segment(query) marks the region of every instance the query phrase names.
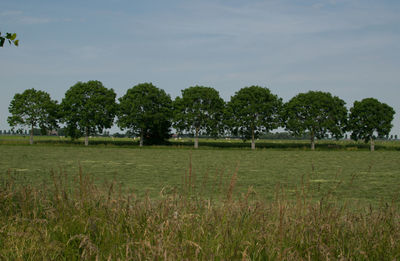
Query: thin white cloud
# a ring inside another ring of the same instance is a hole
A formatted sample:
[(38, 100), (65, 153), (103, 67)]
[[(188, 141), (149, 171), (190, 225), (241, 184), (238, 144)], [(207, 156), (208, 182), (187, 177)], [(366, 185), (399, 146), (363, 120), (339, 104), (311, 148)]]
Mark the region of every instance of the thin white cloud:
[[(302, 6), (293, 7), (295, 5), (277, 1), (254, 2), (249, 1), (246, 5), (236, 6), (213, 2), (195, 5), (189, 4), (183, 7), (187, 15), (176, 18), (170, 17), (169, 22), (161, 26), (169, 26), (171, 23), (183, 29), (213, 32), (235, 32), (239, 35), (249, 35), (275, 33), (276, 34), (289, 34), (318, 33), (342, 30), (351, 30), (378, 24), (383, 24), (398, 18), (397, 12), (385, 9), (372, 7), (368, 8), (364, 6), (356, 5), (354, 1), (341, 1), (345, 7), (338, 10), (327, 10), (323, 12)], [(329, 0), (317, 2), (323, 5), (337, 5), (338, 3)]]
[(73, 59), (77, 61), (94, 61), (105, 58), (111, 51), (98, 46), (90, 45), (85, 45), (87, 46), (78, 47), (70, 50), (69, 52), (71, 55), (70, 59)]
[(7, 17), (7, 20), (14, 22), (12, 23), (27, 25), (41, 24), (45, 24), (50, 22), (53, 20), (52, 19), (45, 17), (40, 17), (27, 15), (23, 12), (19, 10), (5, 10), (7, 11), (0, 12), (0, 17)]
[(5, 10), (7, 11), (0, 12), (0, 16), (10, 16), (21, 15), (22, 13), (22, 11), (16, 10)]
[[(379, 98), (387, 97), (387, 103), (396, 106), (396, 110), (400, 111), (395, 99), (400, 80), (397, 72), (400, 65), (399, 4), (390, 4), (386, 1), (342, 0), (309, 0), (303, 1), (281, 0), (215, 1), (211, 0), (195, 1), (172, 1), (161, 9), (149, 3), (144, 7), (139, 4), (133, 5), (141, 11), (132, 12), (133, 7), (127, 4), (122, 7), (116, 4), (111, 8), (104, 8), (100, 3), (94, 8), (71, 9), (73, 13), (65, 12), (57, 16), (55, 8), (50, 13), (36, 12), (0, 11), (0, 15), (9, 15), (6, 19), (11, 25), (72, 22), (63, 25), (64, 31), (51, 29), (53, 34), (51, 48), (38, 40), (37, 46), (28, 45), (18, 49), (8, 49), (5, 58), (10, 57), (11, 62), (0, 66), (10, 85), (15, 85), (14, 78), (29, 79), (36, 77), (39, 85), (45, 79), (52, 79), (56, 82), (63, 78), (71, 82), (88, 78), (108, 81), (117, 92), (124, 93), (131, 84), (144, 81), (152, 81), (173, 94), (178, 94), (181, 89), (197, 83), (212, 86), (228, 97), (242, 87), (253, 84), (270, 87), (287, 99), (301, 90), (318, 89), (332, 92), (350, 101), (375, 94)], [(59, 85), (59, 96), (68, 86)], [(65, 19), (64, 14), (75, 17), (75, 19)], [(396, 118), (396, 127), (400, 126), (400, 120)], [(85, 23), (78, 23), (83, 18)]]
[(19, 23), (27, 25), (44, 24), (50, 23), (52, 20), (48, 18), (39, 17), (23, 16), (18, 19), (18, 21)]

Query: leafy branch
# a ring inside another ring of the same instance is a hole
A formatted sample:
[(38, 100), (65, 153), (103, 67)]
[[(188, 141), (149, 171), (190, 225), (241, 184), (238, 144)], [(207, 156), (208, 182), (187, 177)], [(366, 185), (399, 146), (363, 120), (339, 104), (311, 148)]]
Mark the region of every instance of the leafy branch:
[(19, 45), (19, 41), (20, 40), (16, 39), (17, 35), (16, 33), (5, 33), (5, 35), (0, 32), (0, 47), (3, 47), (5, 42), (8, 41), (10, 45), (15, 44), (13, 45), (17, 46)]

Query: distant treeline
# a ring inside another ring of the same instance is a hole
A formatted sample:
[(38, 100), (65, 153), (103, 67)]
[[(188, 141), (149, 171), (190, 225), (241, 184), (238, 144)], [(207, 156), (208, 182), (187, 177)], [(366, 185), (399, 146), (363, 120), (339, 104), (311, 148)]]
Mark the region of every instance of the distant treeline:
[[(309, 145), (303, 141), (295, 140), (260, 139), (257, 143), (257, 148), (260, 149), (308, 150), (309, 150)], [(244, 142), (237, 138), (217, 139), (200, 138), (199, 141), (199, 146), (204, 148), (227, 149), (250, 149), (249, 142)], [(348, 140), (339, 141), (333, 140), (323, 140), (318, 143), (317, 150), (368, 150), (371, 146), (365, 143), (355, 142)], [(125, 135), (120, 138), (111, 139), (114, 137), (107, 139), (100, 137), (91, 139), (90, 144), (94, 146), (118, 147), (133, 148), (140, 146), (139, 139), (126, 139)], [(36, 139), (35, 144), (49, 145), (78, 146), (82, 146), (82, 140), (45, 138), (43, 139)], [(158, 145), (180, 148), (192, 148), (194, 144), (193, 138), (186, 137), (181, 139), (169, 139)], [(380, 140), (382, 141), (374, 146), (376, 150), (400, 151), (400, 144), (382, 142), (387, 140)], [(1, 144), (6, 144), (10, 145), (21, 144), (21, 140), (13, 139), (9, 141), (5, 140), (1, 141)]]
[[(308, 132), (301, 136), (295, 136), (287, 132), (276, 132), (274, 133), (269, 133), (258, 136), (260, 140), (309, 140), (310, 136)], [(66, 128), (59, 128), (55, 130), (47, 131), (43, 132), (43, 129), (34, 128), (33, 131), (34, 136), (66, 136)], [(134, 138), (137, 137), (129, 131), (125, 132), (120, 132), (110, 133), (109, 131), (105, 131), (102, 133), (95, 133), (92, 137), (104, 137), (127, 138)], [(12, 130), (0, 130), (0, 135), (11, 135), (28, 136), (31, 134), (26, 130)], [(388, 135), (384, 137), (378, 138), (376, 140), (398, 140), (398, 135)], [(192, 134), (182, 134), (178, 135), (173, 133), (172, 137), (181, 138), (192, 138), (195, 136)], [(205, 135), (199, 135), (199, 139), (216, 139), (216, 137)], [(226, 136), (221, 138), (232, 139), (243, 139), (239, 136)], [(332, 137), (326, 136), (320, 140), (336, 140)], [(346, 140), (349, 139), (349, 135), (346, 133), (342, 139)]]
[[(199, 137), (238, 137), (244, 141), (251, 140), (251, 149), (255, 149), (256, 139), (309, 139), (313, 151), (316, 139), (334, 138), (338, 140), (346, 137), (350, 133), (350, 139), (370, 142), (371, 150), (374, 150), (374, 140), (388, 138), (395, 112), (392, 107), (373, 98), (367, 98), (360, 101), (355, 101), (353, 107), (348, 111), (343, 100), (329, 92), (313, 91), (298, 94), (286, 103), (267, 88), (256, 86), (245, 87), (236, 92), (226, 103), (213, 87), (193, 86), (182, 90), (182, 95), (173, 99), (163, 90), (158, 88), (151, 83), (142, 83), (128, 89), (126, 93), (116, 101), (116, 94), (113, 89), (108, 89), (99, 81), (77, 82), (68, 89), (60, 104), (50, 98), (48, 93), (32, 89), (16, 94), (10, 104), (8, 122), (14, 128), (26, 135), (25, 127), (30, 128), (30, 143), (33, 144), (33, 136), (39, 134), (68, 136), (74, 139), (85, 137), (85, 145), (89, 144), (89, 137), (97, 135), (112, 127), (115, 122), (121, 130), (127, 130), (125, 136), (138, 137), (140, 146), (147, 144), (163, 144), (171, 137), (173, 128), (178, 136), (189, 135), (194, 136), (194, 147), (199, 148)], [(285, 133), (273, 133), (280, 128), (285, 128)]]

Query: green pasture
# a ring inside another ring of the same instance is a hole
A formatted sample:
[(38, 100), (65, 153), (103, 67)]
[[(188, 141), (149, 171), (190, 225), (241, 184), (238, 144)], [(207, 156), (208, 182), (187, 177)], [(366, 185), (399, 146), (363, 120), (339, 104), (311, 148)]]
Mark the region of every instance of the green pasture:
[(140, 148), (136, 147), (128, 148), (99, 146), (85, 147), (81, 146), (23, 145), (0, 145), (0, 175), (14, 174), (18, 181), (42, 186), (51, 182), (51, 174), (66, 176), (71, 184), (81, 168), (83, 173), (91, 175), (97, 184), (101, 185), (106, 181), (114, 180), (126, 192), (132, 192), (139, 196), (147, 194), (156, 198), (164, 187), (166, 192), (172, 189), (183, 189), (182, 184), (190, 184), (191, 189), (211, 198), (222, 197), (231, 183), (232, 178), (237, 168), (237, 179), (234, 192), (238, 195), (247, 192), (250, 186), (254, 189), (258, 198), (272, 200), (278, 188), (282, 189), (289, 198), (296, 198), (296, 193), (302, 186), (312, 194), (315, 199), (327, 198), (328, 193), (334, 194), (340, 200), (358, 204), (378, 204), (397, 199), (397, 193), (400, 189), (400, 153), (396, 151), (346, 151), (340, 150), (324, 151), (280, 150), (265, 149), (259, 150), (204, 149), (194, 150), (186, 148), (160, 147)]

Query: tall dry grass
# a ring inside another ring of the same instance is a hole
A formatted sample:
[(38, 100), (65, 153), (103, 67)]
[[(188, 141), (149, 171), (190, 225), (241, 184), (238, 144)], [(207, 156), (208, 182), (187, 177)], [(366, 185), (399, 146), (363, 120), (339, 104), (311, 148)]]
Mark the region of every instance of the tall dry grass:
[(349, 209), (344, 205), (336, 205), (331, 193), (316, 202), (306, 184), (299, 186), (297, 200), (287, 200), (283, 188), (277, 185), (275, 200), (271, 202), (257, 200), (253, 189), (237, 198), (233, 193), (237, 177), (237, 170), (226, 185), (216, 184), (221, 192), (219, 199), (211, 199), (201, 193), (208, 176), (198, 179), (190, 167), (179, 188), (165, 188), (158, 199), (138, 198), (133, 194), (123, 192), (115, 181), (107, 183), (103, 187), (95, 186), (92, 179), (80, 170), (74, 179), (74, 186), (70, 189), (70, 178), (62, 171), (53, 174), (53, 184), (34, 187), (17, 182), (17, 177), (10, 172), (1, 178), (0, 187), (0, 259), (5, 260), (395, 260), (400, 259), (400, 212), (394, 202), (375, 209)]

